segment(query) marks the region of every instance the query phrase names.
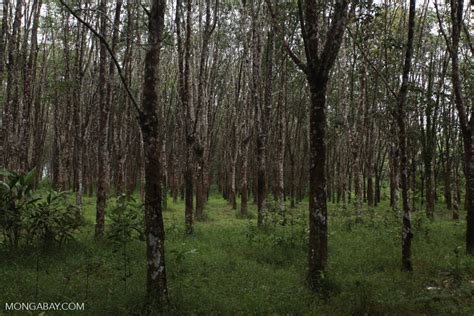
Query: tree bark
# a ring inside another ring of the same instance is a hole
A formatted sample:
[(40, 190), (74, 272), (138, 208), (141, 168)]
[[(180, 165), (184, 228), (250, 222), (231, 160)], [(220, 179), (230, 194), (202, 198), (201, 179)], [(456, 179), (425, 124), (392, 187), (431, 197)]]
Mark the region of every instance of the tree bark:
[[(104, 43), (101, 43), (99, 50), (99, 80), (98, 84), (99, 90), (99, 127), (97, 159), (98, 165), (97, 181), (96, 218), (95, 235), (96, 239), (101, 239), (104, 233), (105, 217), (105, 212), (107, 200), (107, 194), (109, 187), (109, 150), (108, 145), (109, 123), (109, 116), (110, 110), (107, 95), (107, 76), (106, 72), (107, 60), (107, 51)], [(106, 23), (107, 19), (107, 13), (106, 0), (101, 0), (99, 7), (100, 19), (100, 34), (106, 39), (107, 27)]]
[(410, 0), (408, 26), (408, 36), (402, 77), (402, 81), (397, 102), (397, 123), (399, 135), (400, 167), (400, 174), (402, 195), (403, 215), (402, 238), (402, 271), (412, 271), (411, 252), (411, 240), (413, 236), (411, 226), (410, 212), (408, 191), (409, 187), (408, 180), (408, 168), (407, 147), (406, 124), (405, 126), (406, 114), (406, 107), (408, 91), (408, 83), (411, 66), (411, 61), (413, 50), (413, 43), (415, 23), (415, 12), (416, 0)]
[(164, 245), (165, 241), (162, 212), (161, 173), (162, 173), (159, 154), (160, 150), (159, 131), (157, 111), (159, 104), (157, 88), (159, 77), (160, 53), (163, 41), (164, 19), (166, 4), (166, 0), (153, 0), (149, 15), (148, 28), (148, 45), (145, 56), (145, 64), (143, 90), (143, 108), (140, 118), (140, 126), (142, 133), (145, 157), (145, 224), (147, 263), (147, 295), (149, 303), (164, 302), (167, 298), (167, 283), (165, 267), (165, 256)]
[(472, 139), (474, 131), (474, 107), (471, 107), (470, 120), (468, 117), (467, 108), (464, 102), (461, 77), (459, 66), (459, 49), (460, 35), (463, 25), (463, 11), (464, 9), (463, 0), (450, 0), (451, 34), (450, 40), (444, 30), (439, 14), (437, 5), (435, 1), (436, 10), (441, 31), (446, 41), (446, 43), (451, 59), (451, 77), (454, 95), (454, 99), (458, 114), (463, 142), (464, 152), (464, 171), (466, 182), (466, 188), (465, 197), (467, 213), (466, 242), (466, 253), (469, 255), (474, 255), (474, 142)]
[(176, 21), (176, 26), (178, 45), (178, 54), (179, 90), (181, 99), (181, 103), (184, 115), (185, 129), (185, 149), (184, 184), (185, 206), (185, 225), (187, 234), (193, 234), (193, 147), (195, 143), (195, 116), (191, 95), (192, 90), (190, 69), (191, 55), (191, 22), (192, 0), (187, 0), (186, 7), (186, 32), (183, 46), (181, 31), (181, 0), (177, 0)]
[(315, 289), (319, 288), (326, 265), (328, 253), (327, 234), (327, 202), (326, 189), (327, 185), (326, 172), (326, 96), (329, 73), (335, 62), (343, 39), (344, 32), (348, 18), (348, 10), (349, 2), (344, 0), (336, 2), (327, 33), (323, 49), (319, 52), (320, 33), (318, 8), (315, 0), (306, 0), (303, 11), (302, 1), (298, 1), (301, 30), (304, 42), (307, 64), (303, 63), (291, 50), (284, 40), (284, 44), (290, 57), (294, 62), (306, 75), (309, 86), (311, 103), (310, 108), (309, 155), (309, 225), (308, 280), (311, 288)]

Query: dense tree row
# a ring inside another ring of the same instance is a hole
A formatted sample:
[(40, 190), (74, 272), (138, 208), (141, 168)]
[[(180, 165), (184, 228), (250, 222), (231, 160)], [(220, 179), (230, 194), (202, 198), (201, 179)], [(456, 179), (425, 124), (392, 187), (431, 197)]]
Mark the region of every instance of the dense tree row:
[(309, 278), (316, 287), (327, 260), (327, 201), (352, 210), (357, 218), (387, 199), (394, 212), (403, 212), (403, 268), (410, 271), (410, 212), (421, 211), (434, 220), (436, 205), (443, 205), (455, 220), (467, 209), (466, 252), (474, 254), (474, 156), (471, 63), (473, 50), (469, 30), (469, 14), (462, 1), (450, 0), (448, 4), (393, 1), (285, 1), (153, 0), (151, 5), (137, 1), (83, 1), (3, 0), (0, 40), (1, 117), (0, 166), (22, 172), (36, 168), (37, 182), (48, 181), (57, 189), (75, 191), (77, 205), (81, 207), (83, 194), (97, 195), (96, 238), (103, 236), (107, 199), (113, 191), (131, 194), (138, 189), (144, 198), (147, 226), (148, 288), (152, 296), (166, 297), (162, 209), (166, 208), (166, 197), (185, 200), (185, 228), (192, 235), (194, 220), (206, 219), (205, 205), (210, 193), (217, 190), (245, 217), (252, 199), (256, 206), (258, 227), (264, 227), (268, 211), (288, 212), (309, 195)]

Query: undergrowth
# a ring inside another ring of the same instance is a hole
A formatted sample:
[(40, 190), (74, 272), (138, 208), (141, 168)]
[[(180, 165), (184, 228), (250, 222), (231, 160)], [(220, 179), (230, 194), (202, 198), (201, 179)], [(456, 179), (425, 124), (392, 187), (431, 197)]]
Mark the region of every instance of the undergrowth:
[[(195, 222), (195, 232), (191, 237), (184, 234), (184, 204), (169, 202), (164, 212), (166, 236), (166, 256), (169, 291), (169, 305), (164, 309), (164, 314), (305, 314), (328, 315), (384, 315), (437, 314), (472, 315), (474, 311), (474, 259), (463, 255), (465, 221), (452, 221), (447, 211), (439, 209), (434, 223), (425, 219), (423, 211), (413, 214), (413, 257), (414, 271), (408, 274), (400, 271), (401, 261), (401, 218), (383, 203), (373, 210), (365, 210), (360, 220), (354, 216), (355, 212), (330, 204), (329, 217), (329, 261), (323, 284), (324, 290), (314, 294), (305, 284), (307, 259), (307, 202), (293, 209), (288, 207), (285, 213), (269, 208), (266, 229), (256, 229), (255, 206), (250, 204), (249, 216), (243, 217), (224, 200), (212, 195), (206, 206), (204, 220)], [(143, 238), (132, 238), (134, 230), (140, 234), (135, 221), (140, 214), (126, 212), (135, 202), (111, 200), (106, 222), (110, 237), (101, 242), (94, 242), (94, 228), (95, 206), (93, 198), (84, 198), (85, 227), (67, 244), (40, 256), (34, 247), (15, 250), (4, 247), (0, 249), (0, 302), (84, 302), (86, 315), (137, 315), (142, 313), (145, 293), (145, 248)]]

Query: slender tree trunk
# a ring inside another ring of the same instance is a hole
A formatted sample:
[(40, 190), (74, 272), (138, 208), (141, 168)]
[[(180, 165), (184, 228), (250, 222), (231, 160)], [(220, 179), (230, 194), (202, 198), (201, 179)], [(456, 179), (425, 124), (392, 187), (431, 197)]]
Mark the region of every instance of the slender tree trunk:
[(327, 32), (324, 48), (319, 55), (319, 28), (318, 24), (319, 16), (316, 1), (312, 0), (307, 0), (304, 7), (305, 17), (303, 17), (303, 7), (300, 1), (298, 4), (300, 13), (300, 22), (304, 40), (307, 65), (303, 64), (286, 46), (290, 56), (298, 67), (305, 72), (309, 86), (311, 103), (309, 117), (310, 128), (309, 133), (309, 221), (308, 278), (310, 286), (314, 289), (318, 288), (322, 279), (322, 274), (325, 270), (328, 254), (327, 231), (327, 200), (326, 191), (327, 187), (326, 170), (326, 99), (327, 85), (330, 71), (334, 64), (341, 45), (347, 21), (349, 1), (337, 1), (332, 15), (332, 20)]
[(232, 209), (236, 210), (237, 208), (237, 201), (236, 182), (236, 165), (237, 157), (233, 157), (231, 158), (230, 175), (230, 202), (232, 206)]
[[(99, 119), (98, 152), (97, 160), (98, 164), (97, 185), (97, 196), (95, 237), (100, 240), (104, 235), (105, 213), (107, 198), (107, 194), (109, 186), (109, 156), (108, 141), (109, 119), (109, 113), (110, 111), (107, 96), (107, 77), (106, 73), (107, 59), (107, 51), (104, 43), (101, 42), (99, 52), (99, 99)], [(100, 34), (106, 39), (107, 26), (106, 23), (107, 18), (106, 5), (106, 0), (101, 0), (99, 8), (100, 14)]]
[(464, 9), (463, 0), (450, 0), (451, 34), (450, 41), (444, 31), (441, 20), (439, 19), (440, 28), (443, 32), (451, 59), (451, 76), (455, 103), (459, 117), (464, 149), (464, 172), (466, 180), (466, 186), (465, 199), (467, 212), (466, 243), (466, 253), (469, 255), (474, 255), (474, 142), (472, 139), (474, 132), (474, 107), (471, 107), (470, 119), (468, 119), (467, 108), (464, 103), (461, 78), (459, 66), (459, 50), (460, 34), (463, 27), (463, 11)]
[(184, 46), (183, 45), (181, 31), (181, 0), (177, 0), (176, 21), (176, 26), (178, 43), (179, 77), (179, 89), (184, 116), (185, 126), (185, 156), (184, 179), (185, 211), (185, 225), (187, 234), (193, 234), (193, 147), (196, 141), (196, 136), (194, 128), (195, 124), (194, 109), (191, 96), (192, 89), (191, 80), (191, 71), (190, 67), (191, 57), (191, 22), (192, 0), (187, 0), (186, 7), (186, 28)]
[(3, 108), (2, 125), (2, 144), (4, 150), (1, 155), (4, 155), (4, 166), (8, 169), (13, 169), (17, 166), (14, 133), (15, 124), (14, 123), (14, 114), (18, 111), (20, 99), (18, 94), (19, 76), (17, 62), (18, 64), (19, 46), (19, 37), (22, 15), (22, 0), (17, 0), (15, 8), (12, 27), (7, 46), (7, 64), (6, 71), (7, 75), (6, 98)]
[(271, 77), (272, 75), (273, 39), (271, 31), (268, 34), (266, 49), (266, 56), (265, 90), (265, 96), (263, 100), (260, 97), (260, 53), (261, 49), (260, 30), (260, 20), (258, 16), (261, 4), (257, 1), (256, 7), (253, 8), (253, 13), (252, 28), (253, 32), (252, 53), (252, 76), (253, 83), (252, 92), (255, 109), (256, 145), (256, 157), (257, 167), (256, 180), (257, 216), (257, 223), (259, 228), (265, 226), (266, 210), (266, 180), (267, 126), (267, 108), (271, 107), (272, 97), (272, 84)]
[(452, 219), (454, 220), (458, 220), (459, 218), (459, 207), (461, 198), (460, 197), (460, 186), (461, 186), (460, 182), (460, 178), (458, 173), (458, 169), (456, 166), (455, 171), (455, 197), (453, 205), (452, 215)]
[(147, 263), (147, 291), (149, 303), (166, 301), (167, 295), (167, 283), (165, 267), (164, 234), (162, 211), (161, 175), (162, 173), (159, 154), (160, 150), (159, 131), (157, 111), (159, 104), (157, 89), (159, 78), (160, 52), (163, 40), (164, 20), (166, 5), (166, 0), (153, 0), (149, 15), (148, 28), (148, 46), (145, 57), (145, 70), (143, 88), (143, 109), (140, 119), (144, 148), (145, 158), (145, 224)]
[(277, 135), (277, 158), (276, 189), (278, 207), (280, 212), (283, 213), (285, 210), (285, 199), (284, 170), (285, 150), (286, 128), (285, 122), (286, 122), (285, 116), (286, 108), (287, 87), (286, 64), (286, 58), (282, 58), (282, 69), (280, 85), (279, 90), (278, 110), (277, 119), (278, 128)]
[(412, 271), (411, 252), (411, 240), (413, 236), (411, 226), (410, 212), (408, 191), (409, 187), (408, 180), (408, 168), (407, 147), (406, 124), (405, 126), (406, 116), (406, 106), (408, 91), (408, 83), (411, 65), (411, 61), (413, 50), (413, 42), (415, 23), (415, 10), (416, 0), (410, 0), (410, 4), (408, 26), (408, 38), (402, 77), (402, 82), (399, 93), (397, 103), (397, 123), (399, 135), (400, 163), (400, 174), (402, 194), (403, 216), (402, 239), (402, 269), (405, 271)]
[[(4, 75), (5, 65), (4, 58), (6, 50), (6, 42), (8, 22), (9, 8), (10, 0), (4, 0), (2, 8), (1, 7), (2, 13), (2, 26), (0, 32), (0, 86), (3, 87), (4, 83)], [(5, 121), (6, 117), (5, 106), (2, 107), (1, 115), (2, 125), (0, 129), (0, 166), (8, 167), (6, 165), (7, 158), (6, 157), (7, 150), (6, 145), (6, 135), (7, 131)]]
[(391, 144), (389, 160), (390, 166), (390, 204), (392, 208), (395, 212), (399, 212), (399, 155), (399, 151), (396, 147), (395, 144)]
[(83, 108), (82, 110), (83, 96), (82, 90), (83, 82), (83, 70), (85, 43), (85, 34), (86, 28), (82, 25), (77, 31), (75, 47), (76, 52), (75, 65), (75, 71), (76, 75), (75, 78), (77, 86), (74, 90), (73, 108), (74, 110), (73, 118), (74, 130), (73, 166), (74, 170), (74, 189), (76, 192), (76, 205), (82, 210), (83, 182), (83, 169), (84, 165), (83, 160), (84, 156), (83, 147), (83, 141), (85, 137), (85, 133), (83, 131)]
[(313, 286), (318, 285), (321, 279), (321, 274), (325, 268), (328, 254), (327, 241), (327, 211), (325, 162), (326, 150), (325, 136), (326, 130), (326, 115), (325, 111), (326, 101), (326, 82), (319, 82), (310, 82), (311, 97), (310, 120), (310, 172), (309, 213), (310, 226), (309, 239), (309, 273), (310, 281)]
[(241, 180), (241, 210), (240, 212), (242, 216), (247, 216), (248, 214), (248, 163), (249, 139), (245, 139), (243, 143), (242, 154)]
[(434, 182), (433, 157), (435, 153), (435, 130), (434, 132), (435, 125), (433, 113), (433, 102), (430, 100), (432, 92), (433, 81), (432, 77), (433, 65), (433, 61), (431, 58), (430, 65), (430, 69), (428, 77), (427, 99), (428, 99), (425, 112), (426, 120), (426, 127), (423, 131), (423, 150), (422, 150), (424, 165), (424, 181), (426, 185), (426, 190), (425, 194), (426, 202), (426, 214), (428, 218), (433, 219), (434, 217), (435, 198), (434, 189)]

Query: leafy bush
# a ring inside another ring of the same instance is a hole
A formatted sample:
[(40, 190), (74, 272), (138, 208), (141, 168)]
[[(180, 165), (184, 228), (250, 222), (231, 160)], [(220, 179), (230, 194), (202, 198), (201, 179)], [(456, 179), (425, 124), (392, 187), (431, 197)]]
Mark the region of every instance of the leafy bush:
[(0, 174), (4, 177), (3, 181), (0, 181), (0, 227), (5, 241), (11, 246), (17, 247), (19, 244), (21, 236), (22, 224), (22, 215), (26, 209), (32, 208), (37, 200), (33, 195), (33, 187), (34, 171), (30, 171), (27, 175), (22, 175), (18, 173), (2, 170)]
[(142, 205), (138, 203), (132, 196), (128, 196), (124, 194), (119, 194), (116, 201), (116, 206), (110, 210), (110, 229), (107, 236), (113, 241), (120, 244), (124, 242), (128, 242), (136, 238), (144, 241), (144, 213)]
[(40, 196), (33, 188), (34, 174), (34, 169), (28, 173), (24, 174), (8, 171), (1, 171), (5, 181), (0, 181), (0, 230), (2, 231), (4, 242), (16, 248), (22, 242), (26, 244), (31, 244), (37, 241), (48, 243), (55, 242), (60, 244), (73, 238), (73, 234), (83, 223), (83, 219), (79, 209), (74, 205), (67, 202), (67, 192), (57, 192), (51, 189), (47, 189), (45, 199)]
[(130, 259), (127, 246), (129, 242), (136, 238), (140, 239), (141, 241), (145, 241), (144, 230), (144, 215), (143, 206), (136, 201), (133, 197), (123, 194), (119, 194), (117, 197), (115, 206), (110, 211), (110, 215), (109, 217), (111, 221), (108, 233), (108, 237), (114, 244), (116, 252), (120, 251), (122, 257), (122, 261), (118, 269), (121, 270), (121, 279), (124, 285), (124, 292), (127, 293), (128, 283), (127, 281), (132, 275)]
[(432, 223), (430, 219), (429, 220), (424, 212), (415, 212), (413, 213), (412, 214), (412, 223), (414, 232), (417, 234), (424, 236), (426, 241), (429, 241), (429, 239), (431, 231), (431, 227)]
[(308, 241), (308, 236), (309, 232), (307, 223), (301, 214), (289, 211), (284, 212), (278, 211), (269, 211), (267, 214), (267, 225), (264, 230), (257, 228), (253, 221), (248, 220), (246, 228), (246, 236), (249, 243), (265, 244), (271, 247), (276, 247), (284, 249), (305, 249)]
[[(184, 269), (184, 263), (186, 258), (192, 255), (198, 254), (197, 249), (194, 248), (189, 250), (187, 249), (172, 249), (170, 252), (174, 257), (175, 276), (182, 276), (182, 274), (187, 272), (188, 271)], [(182, 246), (186, 246), (183, 242)]]
[(73, 239), (73, 232), (77, 230), (83, 223), (83, 219), (81, 215), (80, 210), (77, 206), (67, 202), (67, 193), (50, 190), (45, 200), (40, 200), (32, 207), (25, 209), (23, 222), (25, 223), (27, 242), (35, 240), (39, 240), (48, 244), (52, 242), (57, 242), (61, 244), (69, 240)]

